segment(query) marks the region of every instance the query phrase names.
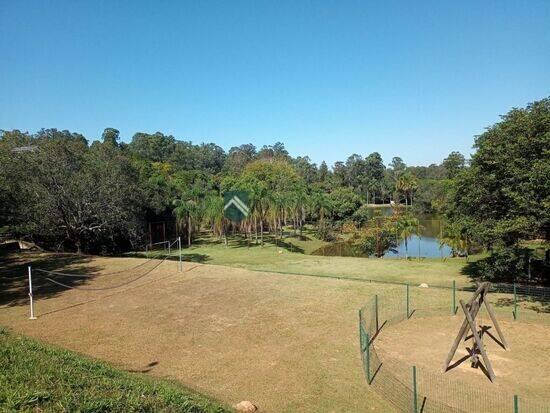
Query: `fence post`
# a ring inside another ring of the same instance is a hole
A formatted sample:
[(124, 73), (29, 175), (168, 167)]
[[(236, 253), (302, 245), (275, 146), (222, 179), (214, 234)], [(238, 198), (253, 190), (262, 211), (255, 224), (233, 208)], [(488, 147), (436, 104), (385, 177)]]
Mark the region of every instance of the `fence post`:
[(514, 304), (513, 317), (515, 321), (517, 318), (517, 292), (516, 285), (514, 282), (513, 286), (514, 298)]
[(37, 318), (34, 315), (34, 306), (33, 297), (32, 278), (32, 271), (31, 266), (28, 266), (28, 277), (29, 289), (30, 309), (30, 315), (29, 319), (34, 320)]
[(456, 282), (457, 281), (453, 280), (452, 293), (452, 314), (455, 315), (456, 315)]
[(417, 394), (417, 385), (416, 370), (416, 366), (412, 366), (412, 378), (413, 384), (412, 382), (413, 390), (413, 406), (412, 412), (414, 413), (418, 413)]
[(406, 317), (408, 320), (410, 313), (410, 296), (409, 285), (407, 282), (406, 289)]
[(420, 227), (419, 221), (418, 220), (417, 228), (417, 232), (418, 250), (418, 254), (417, 259), (420, 260), (421, 248), (420, 243), (421, 245), (421, 239), (420, 230), (419, 226)]
[(375, 313), (376, 329), (376, 333), (378, 333), (379, 327), (379, 320), (378, 303), (378, 295), (375, 295)]
[(182, 261), (182, 257), (181, 240), (181, 236), (179, 236), (178, 239), (179, 258), (179, 272), (182, 272), (183, 270)]
[(370, 340), (369, 333), (365, 333), (365, 354), (367, 361), (367, 383), (369, 384), (371, 383), (370, 378)]
[(514, 413), (519, 413), (519, 403), (518, 396), (516, 395), (514, 395)]

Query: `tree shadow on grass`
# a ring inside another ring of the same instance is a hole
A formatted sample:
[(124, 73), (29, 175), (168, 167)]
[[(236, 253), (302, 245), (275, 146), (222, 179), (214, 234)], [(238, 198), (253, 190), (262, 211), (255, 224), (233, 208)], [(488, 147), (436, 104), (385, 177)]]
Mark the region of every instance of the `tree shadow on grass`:
[[(97, 275), (103, 268), (86, 265), (93, 259), (89, 256), (74, 254), (53, 254), (45, 253), (25, 252), (23, 253), (4, 253), (0, 255), (0, 306), (15, 306), (28, 304), (29, 299), (28, 272), (28, 265), (35, 269), (41, 269), (51, 271), (67, 271), (70, 266), (70, 273), (75, 274), (87, 275), (89, 278), (63, 277), (62, 282), (71, 287), (75, 287), (86, 284), (90, 280), (90, 276)], [(51, 298), (67, 290), (67, 288), (53, 283), (47, 280), (48, 275), (34, 270), (32, 275), (33, 289), (34, 298)]]
[[(184, 262), (204, 263), (211, 260), (210, 256), (206, 254), (194, 253), (184, 253), (186, 252), (182, 253), (182, 258)], [(177, 257), (171, 257), (170, 260), (176, 260), (179, 258)]]
[[(264, 233), (264, 247), (272, 247), (284, 249), (290, 252), (305, 254), (305, 250), (304, 249), (289, 242), (284, 240), (290, 237), (288, 236), (283, 239), (273, 237), (268, 233)], [(248, 239), (243, 236), (235, 235), (233, 236), (228, 236), (228, 240), (227, 247), (234, 249), (241, 249), (262, 248), (259, 238), (257, 244), (255, 239)], [(201, 245), (217, 244), (219, 245), (224, 243), (219, 241), (215, 242), (202, 240)]]

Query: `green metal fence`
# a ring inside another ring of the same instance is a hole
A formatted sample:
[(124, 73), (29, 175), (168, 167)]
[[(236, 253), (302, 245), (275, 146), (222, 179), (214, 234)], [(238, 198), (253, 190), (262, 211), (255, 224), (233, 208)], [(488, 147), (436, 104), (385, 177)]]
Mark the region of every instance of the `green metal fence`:
[[(462, 318), (461, 311), (457, 313), (458, 300), (468, 301), (472, 294), (471, 287), (459, 288), (454, 283), (448, 287), (426, 288), (401, 285), (390, 288), (384, 287), (381, 294), (370, 297), (359, 311), (359, 343), (365, 378), (370, 387), (392, 404), (396, 410), (404, 412), (493, 412), (550, 413), (550, 388), (547, 394), (525, 395), (508, 392), (493, 383), (490, 389), (444, 374), (434, 369), (421, 368), (406, 363), (401, 359), (387, 353), (379, 341), (385, 331), (393, 325), (410, 322), (410, 319), (447, 316), (451, 319)], [(491, 286), (491, 293), (487, 296), (497, 314), (497, 318), (512, 323), (540, 323), (550, 326), (550, 288), (519, 285), (496, 284)], [(442, 360), (433, 360), (439, 367)], [(529, 352), (529, 348), (527, 343), (523, 351)], [(403, 335), (402, 340), (406, 341), (407, 337)]]

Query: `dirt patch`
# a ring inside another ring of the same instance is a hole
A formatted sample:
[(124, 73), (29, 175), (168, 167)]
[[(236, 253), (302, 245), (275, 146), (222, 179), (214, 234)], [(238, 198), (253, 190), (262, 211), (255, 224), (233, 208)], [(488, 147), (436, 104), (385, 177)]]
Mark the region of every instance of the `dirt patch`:
[[(499, 320), (501, 328), (509, 345), (509, 349), (504, 349), (489, 334), (499, 338), (492, 326), (483, 337), (484, 344), (496, 376), (495, 380), (492, 384), (481, 368), (472, 368), (467, 348), (472, 348), (472, 338), (461, 343), (451, 364), (452, 368), (448, 372), (442, 373), (443, 364), (463, 319), (459, 314), (455, 317), (446, 315), (415, 317), (383, 329), (377, 339), (376, 350), (387, 367), (392, 366), (397, 375), (401, 374), (406, 382), (410, 382), (410, 366), (416, 365), (423, 390), (440, 396), (445, 400), (451, 400), (453, 393), (457, 398), (474, 397), (487, 397), (487, 405), (498, 403), (498, 396), (503, 394), (506, 399), (518, 394), (523, 401), (547, 398), (550, 387), (550, 325), (530, 322)], [(491, 321), (486, 313), (481, 313), (477, 320), (479, 326), (491, 326)], [(469, 389), (475, 389), (476, 393), (469, 393)]]
[[(24, 296), (11, 299), (0, 311), (0, 323), (24, 334), (111, 362), (127, 370), (177, 379), (188, 386), (232, 404), (249, 399), (263, 411), (282, 412), (321, 411), (326, 412), (391, 411), (390, 407), (365, 383), (358, 346), (357, 311), (368, 297), (380, 289), (380, 285), (339, 280), (272, 274), (225, 267), (186, 263), (184, 273), (177, 273), (177, 262), (166, 262), (134, 283), (113, 290), (89, 291), (61, 288), (49, 291), (45, 279), (37, 280), (38, 289), (35, 296), (37, 320), (28, 320), (28, 306)], [(130, 271), (112, 275), (104, 274), (136, 266), (140, 261), (136, 259), (102, 258), (87, 257), (55, 267), (55, 257), (49, 256), (49, 268), (57, 270), (77, 270), (92, 277), (72, 286), (82, 288), (106, 288), (134, 278), (140, 273)], [(17, 280), (11, 284), (24, 295), (25, 268), (14, 267), (10, 274)]]

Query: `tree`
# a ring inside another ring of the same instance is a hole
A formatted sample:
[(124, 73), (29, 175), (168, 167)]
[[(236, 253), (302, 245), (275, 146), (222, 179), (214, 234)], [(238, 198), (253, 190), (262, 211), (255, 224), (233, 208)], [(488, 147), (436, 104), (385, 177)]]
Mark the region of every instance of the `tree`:
[(466, 235), (462, 226), (456, 223), (447, 223), (444, 228), (442, 236), (440, 240), (440, 246), (448, 245), (451, 249), (451, 255), (455, 257), (463, 254), (468, 255), (468, 244), (467, 240)]
[(465, 159), (463, 155), (459, 152), (454, 151), (449, 154), (447, 158), (444, 159), (442, 165), (445, 169), (447, 174), (447, 178), (451, 179), (455, 178), (458, 174), (465, 166)]
[(372, 203), (375, 203), (376, 199), (376, 192), (382, 193), (382, 188), (385, 169), (381, 155), (377, 151), (367, 156), (364, 161), (365, 165), (366, 182), (367, 194), (367, 204), (369, 201), (369, 194), (372, 194)]
[(336, 161), (333, 167), (333, 171), (334, 185), (335, 187), (347, 185), (347, 172), (346, 167), (344, 163), (340, 161)]
[(294, 161), (294, 165), (298, 173), (303, 180), (308, 184), (310, 184), (316, 181), (318, 177), (318, 170), (316, 164), (310, 162), (310, 158), (306, 156), (302, 157), (298, 156)]
[(406, 169), (406, 165), (400, 157), (393, 157), (392, 160), (389, 165), (392, 170), (396, 172), (400, 172), (405, 170)]
[(258, 158), (261, 159), (268, 160), (289, 161), (290, 159), (288, 152), (285, 147), (283, 143), (277, 142), (273, 145), (264, 145), (258, 153)]
[(167, 136), (158, 131), (154, 134), (150, 134), (139, 132), (133, 136), (132, 141), (129, 145), (129, 150), (140, 158), (155, 162), (160, 162), (167, 161), (174, 153), (176, 146), (175, 138), (172, 136)]
[(102, 134), (102, 139), (103, 143), (109, 144), (115, 146), (117, 146), (120, 139), (120, 133), (117, 129), (111, 128), (105, 128)]
[(358, 194), (366, 194), (366, 167), (365, 163), (363, 159), (359, 154), (353, 154), (347, 158), (345, 166), (346, 173), (345, 184), (355, 189)]
[(26, 204), (27, 192), (30, 190), (26, 184), (28, 176), (27, 163), (30, 153), (25, 151), (21, 152), (17, 152), (19, 148), (30, 148), (33, 141), (33, 137), (27, 133), (16, 130), (12, 131), (0, 131), (0, 178), (0, 231), (25, 234), (26, 221), (21, 213), (22, 206)]
[(78, 251), (96, 251), (108, 248), (117, 249), (120, 245), (137, 238), (140, 226), (138, 218), (140, 199), (140, 193), (136, 186), (137, 178), (130, 164), (119, 148), (107, 143), (97, 143), (90, 148), (83, 136), (66, 131), (42, 130), (35, 137), (38, 149), (25, 157), (26, 173), (23, 178), (27, 189), (25, 200), (19, 206), (19, 212), (28, 223), (27, 230), (37, 239), (47, 243), (56, 239), (69, 243)]
[(548, 241), (550, 237), (550, 149), (550, 98), (531, 103), (524, 109), (513, 109), (503, 116), (501, 121), (488, 128), (485, 132), (476, 138), (475, 145), (476, 150), (468, 167), (455, 177), (450, 195), (447, 214), (452, 222), (463, 227), (468, 237), (493, 251), (500, 248), (505, 248), (509, 251), (516, 251), (521, 241), (540, 237)]
[(396, 221), (396, 230), (399, 237), (404, 240), (405, 247), (406, 251), (406, 256), (408, 259), (408, 239), (413, 235), (418, 233), (419, 225), (419, 219), (413, 218), (410, 214), (406, 213), (399, 216)]
[(224, 209), (224, 200), (219, 194), (212, 192), (205, 197), (202, 204), (202, 215), (203, 221), (209, 225), (213, 233), (218, 235), (220, 237), (225, 234), (225, 221), (223, 207)]
[(347, 188), (337, 188), (329, 194), (329, 198), (332, 209), (332, 217), (336, 220), (343, 220), (351, 218), (353, 214), (361, 205), (361, 199), (351, 188)]
[(174, 200), (174, 208), (173, 212), (176, 218), (178, 225), (182, 228), (187, 227), (187, 240), (188, 246), (191, 246), (193, 237), (194, 226), (201, 223), (202, 215), (203, 204), (201, 202), (201, 190), (198, 188), (192, 188), (191, 190), (185, 191), (179, 199)]
[(323, 182), (324, 182), (328, 179), (329, 173), (328, 167), (325, 161), (322, 161), (319, 167), (318, 174), (318, 181)]
[(225, 170), (232, 174), (236, 175), (241, 173), (248, 164), (254, 160), (257, 154), (256, 147), (252, 144), (246, 144), (236, 147), (232, 147), (229, 151), (226, 159), (225, 166)]
[(396, 185), (396, 190), (404, 194), (405, 196), (406, 205), (409, 205), (408, 200), (410, 200), (411, 207), (413, 203), (413, 195), (414, 191), (418, 188), (418, 181), (416, 177), (409, 172), (404, 172), (397, 178)]

